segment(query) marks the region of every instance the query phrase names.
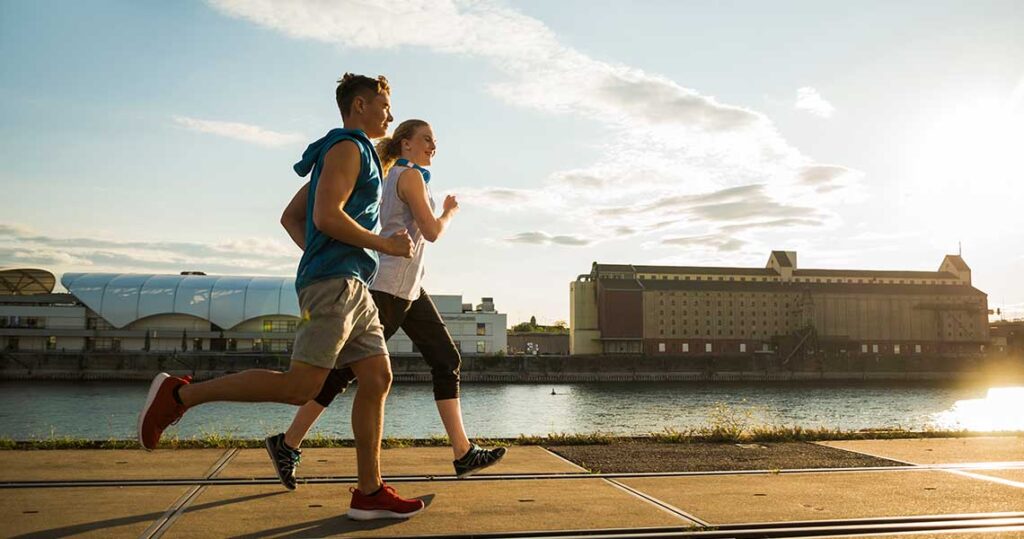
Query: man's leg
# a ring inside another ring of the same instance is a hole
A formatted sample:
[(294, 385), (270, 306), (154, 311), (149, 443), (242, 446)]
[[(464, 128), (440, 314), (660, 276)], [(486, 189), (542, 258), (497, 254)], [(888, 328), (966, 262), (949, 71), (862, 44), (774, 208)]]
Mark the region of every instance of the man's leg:
[(335, 362), (346, 340), (348, 329), (345, 317), (344, 296), (350, 285), (346, 279), (329, 279), (312, 284), (299, 291), (299, 304), (304, 320), (298, 325), (290, 370), (284, 373), (269, 370), (253, 369), (215, 379), (204, 383), (191, 384), (189, 379), (171, 377), (164, 372), (157, 375), (152, 384), (137, 425), (142, 448), (150, 450), (157, 446), (164, 430), (178, 419), (191, 407), (213, 401), (274, 402), (298, 405), (304, 404), (317, 395)]
[(200, 383), (183, 385), (178, 392), (183, 406), (192, 407), (209, 402), (222, 401), (245, 402), (273, 402), (297, 405), (302, 405), (316, 396), (330, 372), (328, 368), (318, 367), (299, 361), (293, 360), (287, 372), (257, 369), (248, 370)]
[(153, 380), (138, 422), (138, 434), (140, 443), (144, 449), (151, 450), (156, 448), (165, 429), (181, 418), (190, 407), (213, 401), (274, 402), (293, 404), (302, 404), (315, 396), (330, 370), (294, 360), (288, 372), (282, 373), (274, 371), (254, 369), (191, 385), (189, 378), (177, 378), (161, 372)]
[(364, 494), (371, 495), (379, 490), (383, 484), (380, 469), (380, 453), (383, 428), (384, 404), (392, 382), (392, 374), (389, 357), (385, 355), (377, 355), (355, 362), (350, 365), (358, 380), (358, 384), (352, 411), (352, 428), (356, 444), (359, 488)]

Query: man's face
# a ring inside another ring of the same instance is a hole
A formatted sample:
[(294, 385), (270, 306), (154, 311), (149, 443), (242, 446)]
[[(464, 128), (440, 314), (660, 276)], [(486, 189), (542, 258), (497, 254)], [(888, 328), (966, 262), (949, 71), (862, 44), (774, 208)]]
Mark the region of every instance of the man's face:
[(384, 137), (390, 124), (394, 119), (391, 114), (390, 103), (390, 96), (387, 94), (378, 94), (367, 102), (367, 106), (365, 110), (366, 128), (366, 133), (368, 137), (372, 139)]

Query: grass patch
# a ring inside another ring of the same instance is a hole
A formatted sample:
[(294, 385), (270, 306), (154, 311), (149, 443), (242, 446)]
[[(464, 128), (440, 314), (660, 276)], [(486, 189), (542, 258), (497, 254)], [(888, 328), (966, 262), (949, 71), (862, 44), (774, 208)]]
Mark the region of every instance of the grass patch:
[[(799, 427), (772, 427), (758, 426), (742, 430), (707, 427), (681, 431), (672, 429), (640, 436), (619, 436), (606, 433), (575, 434), (571, 433), (553, 433), (546, 436), (521, 436), (514, 438), (474, 438), (475, 442), (485, 447), (506, 446), (551, 446), (606, 445), (621, 443), (720, 443), (807, 442), (838, 440), (936, 438), (985, 436), (1024, 436), (1022, 432), (982, 432), (939, 430), (916, 431), (896, 429), (848, 431), (827, 428), (815, 429)], [(66, 436), (18, 441), (0, 437), (0, 450), (110, 449), (140, 449), (135, 439), (90, 440)], [(264, 447), (264, 440), (239, 438), (232, 435), (207, 435), (187, 438), (174, 437), (162, 440), (160, 449), (187, 449), (236, 448), (259, 449)], [(399, 438), (385, 438), (381, 445), (386, 449), (418, 447), (448, 447), (448, 441), (443, 436), (423, 439)], [(303, 442), (303, 448), (331, 448), (354, 447), (354, 440), (348, 439), (332, 438), (316, 433)]]

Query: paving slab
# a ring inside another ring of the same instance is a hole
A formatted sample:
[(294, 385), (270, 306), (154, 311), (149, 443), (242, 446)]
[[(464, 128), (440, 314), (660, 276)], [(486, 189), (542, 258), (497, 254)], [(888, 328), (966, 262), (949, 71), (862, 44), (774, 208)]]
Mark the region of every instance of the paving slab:
[[(1003, 529), (989, 529), (988, 531), (968, 532), (940, 532), (936, 531), (920, 532), (914, 532), (892, 535), (868, 535), (846, 536), (821, 536), (830, 539), (927, 539), (933, 538), (938, 539), (1019, 539), (1024, 536), (1024, 526), (1016, 526)], [(814, 537), (805, 539), (816, 539)]]
[(151, 452), (140, 450), (20, 450), (0, 451), (0, 481), (85, 480), (118, 479), (142, 479), (201, 478), (224, 453), (225, 449), (158, 450)]
[[(1005, 529), (988, 529), (988, 531), (968, 532), (913, 532), (895, 535), (848, 535), (840, 537), (829, 535), (827, 539), (1011, 539), (1019, 539), (1024, 536), (1024, 526), (1009, 526)], [(814, 539), (812, 536), (806, 539)]]
[(404, 483), (397, 485), (402, 496), (423, 498), (429, 505), (422, 513), (406, 521), (355, 522), (344, 517), (350, 498), (346, 485), (302, 485), (293, 493), (271, 486), (219, 486), (206, 488), (169, 530), (164, 538), (205, 537), (214, 529), (217, 535), (227, 537), (305, 537), (354, 536), (399, 537), (405, 535), (460, 533), (490, 533), (531, 530), (587, 529), (630, 526), (644, 527), (665, 526), (684, 526), (688, 523), (600, 479), (580, 480), (537, 480)]
[(1018, 469), (994, 470), (970, 470), (971, 473), (1003, 479), (1015, 481), (1024, 485), (1024, 469)]
[(49, 488), (5, 490), (0, 493), (0, 537), (58, 537), (73, 536), (94, 537), (137, 537), (164, 513), (189, 487), (135, 487)]
[(1003, 462), (1024, 461), (1024, 437), (1010, 436), (994, 437), (932, 438), (883, 440), (855, 440), (818, 442), (823, 445), (916, 464), (946, 464), (984, 462)]
[[(451, 449), (446, 447), (388, 448), (381, 451), (381, 468), (384, 476), (415, 475), (454, 475)], [(491, 474), (556, 473), (579, 472), (579, 468), (553, 455), (539, 446), (511, 447), (501, 463), (483, 471), (480, 475)], [(297, 477), (354, 476), (357, 474), (355, 448), (304, 449)], [(266, 451), (262, 449), (248, 449), (238, 453), (217, 477), (224, 478), (261, 478), (275, 477), (275, 472)]]
[(775, 474), (702, 477), (639, 478), (619, 480), (625, 484), (714, 524), (860, 518), (891, 516), (1017, 511), (1024, 511), (1024, 489), (964, 477), (942, 471), (917, 471)]

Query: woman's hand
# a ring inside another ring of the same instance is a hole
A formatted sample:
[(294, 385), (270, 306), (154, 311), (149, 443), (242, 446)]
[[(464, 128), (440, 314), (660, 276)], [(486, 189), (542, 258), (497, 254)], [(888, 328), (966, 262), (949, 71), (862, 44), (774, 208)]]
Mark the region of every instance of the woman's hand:
[(443, 203), (443, 211), (450, 214), (454, 213), (458, 211), (459, 207), (458, 201), (454, 195), (447, 195)]

